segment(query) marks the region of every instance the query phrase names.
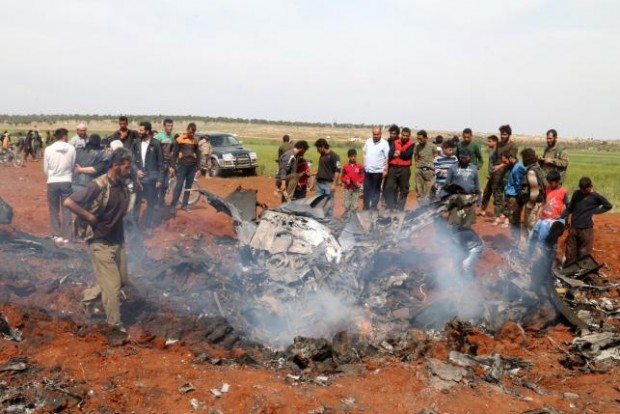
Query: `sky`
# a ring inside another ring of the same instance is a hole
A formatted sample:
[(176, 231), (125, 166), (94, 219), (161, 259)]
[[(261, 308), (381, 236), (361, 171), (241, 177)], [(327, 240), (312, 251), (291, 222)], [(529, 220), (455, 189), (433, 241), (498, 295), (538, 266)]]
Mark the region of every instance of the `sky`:
[(499, 125), (509, 123), (516, 134), (541, 134), (553, 127), (562, 135), (601, 139), (620, 138), (620, 127), (616, 125), (620, 103), (620, 0), (385, 0), (381, 1), (349, 0), (176, 0), (2, 0), (0, 31), (0, 113), (157, 114), (215, 116), (320, 122), (397, 124), (414, 128), (459, 130), (468, 126), (476, 131), (496, 131)]

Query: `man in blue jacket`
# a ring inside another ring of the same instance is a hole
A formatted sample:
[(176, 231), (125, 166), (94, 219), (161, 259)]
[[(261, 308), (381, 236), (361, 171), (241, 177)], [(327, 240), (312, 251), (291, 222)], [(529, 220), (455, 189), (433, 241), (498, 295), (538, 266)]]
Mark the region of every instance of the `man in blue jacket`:
[(519, 202), (518, 197), (521, 186), (522, 179), (526, 172), (525, 166), (517, 157), (517, 150), (514, 148), (504, 152), (501, 156), (508, 160), (508, 168), (510, 168), (507, 183), (504, 190), (504, 214), (509, 220), (511, 231), (513, 244), (518, 245), (521, 233), (521, 224), (522, 206)]

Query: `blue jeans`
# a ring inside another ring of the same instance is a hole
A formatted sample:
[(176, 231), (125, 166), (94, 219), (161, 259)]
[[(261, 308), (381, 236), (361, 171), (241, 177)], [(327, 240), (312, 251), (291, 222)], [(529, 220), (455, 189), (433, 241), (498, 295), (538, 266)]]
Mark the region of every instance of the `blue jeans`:
[(316, 181), (316, 195), (325, 195), (330, 196), (330, 198), (326, 205), (327, 208), (326, 213), (326, 217), (333, 217), (334, 195), (331, 191), (332, 182), (326, 181)]
[(187, 208), (188, 204), (191, 187), (195, 177), (196, 169), (196, 164), (192, 165), (177, 165), (176, 172), (177, 181), (174, 190), (171, 206), (175, 208), (178, 203), (182, 189), (185, 188), (183, 196), (182, 204), (182, 208)]

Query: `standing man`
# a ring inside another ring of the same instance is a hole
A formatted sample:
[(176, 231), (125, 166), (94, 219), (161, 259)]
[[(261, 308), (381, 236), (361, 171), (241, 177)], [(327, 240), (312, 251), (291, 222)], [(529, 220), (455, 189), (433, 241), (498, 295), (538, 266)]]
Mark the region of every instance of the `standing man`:
[(508, 178), (507, 169), (509, 169), (509, 164), (502, 163), (501, 154), (514, 152), (515, 156), (518, 150), (514, 142), (510, 139), (512, 132), (510, 125), (506, 124), (499, 127), (500, 136), (500, 140), (497, 145), (496, 151), (499, 156), (492, 170), (492, 189), (494, 208), (494, 212), (495, 220), (493, 224), (497, 225), (501, 224), (501, 217), (504, 205), (504, 191)]
[(538, 158), (533, 148), (526, 148), (521, 153), (523, 163), (525, 167), (525, 173), (521, 183), (520, 196), (520, 202), (523, 206), (523, 228), (526, 230), (524, 234), (528, 236), (538, 219), (542, 207), (545, 201), (546, 191), (542, 171), (538, 164)]
[[(466, 194), (480, 194), (480, 188), (477, 167), (472, 163), (470, 163), (471, 155), (469, 148), (463, 148), (458, 158), (458, 162), (454, 164), (449, 168), (445, 185), (446, 187), (452, 184), (460, 186)], [(461, 229), (470, 229), (475, 220), (475, 204), (470, 204), (472, 205), (460, 208), (456, 207), (450, 209), (448, 220), (450, 224)]]
[(111, 162), (107, 173), (88, 183), (85, 189), (73, 194), (64, 202), (65, 206), (77, 215), (76, 222), (76, 228), (87, 242), (95, 276), (95, 286), (84, 291), (82, 302), (86, 309), (90, 308), (95, 300), (100, 296), (105, 310), (107, 324), (124, 331), (121, 323), (120, 306), (120, 292), (122, 287), (128, 283), (127, 268), (127, 262), (124, 241), (123, 219), (128, 212), (129, 204), (129, 193), (123, 179), (129, 176), (132, 166), (132, 157), (131, 152), (123, 148), (119, 148), (112, 153)]
[[(70, 211), (63, 207), (63, 203), (71, 195), (72, 177), (72, 172), (74, 167), (76, 155), (76, 151), (74, 147), (67, 143), (68, 135), (68, 130), (64, 128), (60, 128), (55, 131), (55, 142), (45, 149), (43, 169), (47, 177), (47, 195), (52, 233), (53, 240), (57, 243), (66, 243), (69, 236), (71, 219)], [(61, 224), (61, 214), (62, 216), (62, 227)]]
[(519, 196), (522, 180), (526, 171), (522, 162), (517, 158), (516, 147), (508, 151), (504, 151), (503, 155), (508, 161), (508, 166), (510, 169), (504, 192), (505, 215), (508, 219), (511, 230), (513, 244), (517, 246), (520, 241), (521, 233), (522, 211), (522, 205), (519, 201)]
[(129, 119), (125, 116), (119, 116), (119, 128), (111, 137), (109, 141), (120, 140), (122, 143), (124, 148), (132, 152), (134, 142), (140, 141), (140, 138), (138, 132), (130, 129), (128, 129)]
[(77, 149), (86, 147), (87, 141), (88, 143), (87, 127), (84, 123), (80, 123), (76, 128), (76, 134), (70, 139), (69, 143)]
[(469, 149), (471, 156), (471, 164), (475, 165), (479, 171), (482, 167), (484, 163), (481, 151), (480, 145), (476, 142), (473, 141), (473, 134), (471, 128), (464, 128), (462, 135), (462, 140), (458, 143), (457, 150), (457, 157), (460, 157), (460, 151), (466, 148)]
[(187, 125), (186, 132), (181, 134), (176, 138), (173, 149), (172, 158), (172, 164), (176, 170), (177, 182), (174, 191), (171, 206), (174, 209), (177, 205), (182, 191), (184, 188), (182, 203), (182, 209), (187, 212), (191, 187), (196, 175), (200, 176), (200, 169), (201, 155), (198, 141), (195, 135), (196, 131), (196, 124), (192, 122)]
[(499, 139), (496, 135), (492, 135), (487, 138), (487, 145), (489, 153), (488, 168), (487, 182), (482, 195), (482, 199), (480, 203), (480, 215), (485, 217), (487, 207), (491, 197), (493, 193), (493, 174), (494, 166), (499, 162), (499, 156), (497, 150), (497, 146)]
[(411, 139), (411, 129), (405, 126), (402, 130), (400, 138), (393, 141), (390, 147), (387, 178), (384, 187), (384, 196), (386, 203), (386, 208), (390, 210), (398, 209), (399, 210), (404, 210), (405, 205), (409, 189), (409, 183), (411, 175), (411, 167), (414, 148), (414, 143)]
[(152, 138), (152, 127), (149, 121), (144, 121), (139, 124), (138, 132), (140, 136), (140, 141), (135, 142), (133, 146), (133, 153), (134, 163), (137, 169), (137, 177), (140, 183), (136, 196), (136, 200), (133, 212), (133, 216), (136, 223), (138, 223), (140, 214), (142, 200), (146, 198), (147, 207), (144, 219), (144, 229), (150, 229), (152, 225), (153, 210), (157, 200), (157, 191), (161, 188), (164, 172), (164, 161), (161, 146), (158, 140)]
[(285, 134), (282, 138), (282, 144), (279, 146), (278, 151), (278, 161), (282, 155), (286, 152), (293, 148), (293, 144), (290, 142), (290, 138), (289, 135)]
[(433, 187), (435, 183), (434, 156), (436, 148), (434, 144), (428, 142), (428, 136), (426, 130), (420, 130), (417, 134), (418, 143), (415, 147), (414, 152), (414, 157), (416, 164), (416, 173), (415, 177), (416, 183), (417, 200), (419, 205), (426, 204), (428, 201)]
[(387, 175), (389, 151), (389, 143), (381, 138), (381, 128), (376, 127), (372, 129), (372, 137), (366, 141), (363, 149), (364, 155), (364, 169), (365, 167), (363, 194), (363, 210), (378, 210), (382, 181)]
[(210, 142), (210, 138), (209, 135), (204, 135), (202, 139), (199, 142), (199, 147), (201, 155), (201, 161), (203, 176), (207, 177), (211, 169), (212, 163), (212, 146)]
[(162, 185), (158, 192), (157, 201), (157, 205), (161, 207), (164, 203), (165, 195), (168, 190), (169, 179), (171, 166), (171, 159), (174, 142), (173, 132), (173, 120), (168, 118), (163, 121), (163, 131), (160, 131), (153, 137), (159, 141), (162, 151), (164, 168), (163, 171)]
[(396, 140), (398, 140), (400, 136), (401, 130), (396, 124), (392, 124), (388, 130), (389, 134), (388, 143), (388, 145), (389, 143), (391, 150)]
[(303, 158), (310, 145), (305, 140), (301, 140), (296, 142), (292, 148), (283, 153), (279, 160), (279, 167), (276, 176), (276, 186), (282, 197), (282, 202), (290, 201), (294, 196), (302, 174), (298, 171), (303, 170), (299, 165), (307, 162)]
[(558, 171), (560, 174), (562, 182), (565, 183), (566, 176), (569, 160), (567, 150), (557, 143), (557, 132), (554, 128), (547, 131), (546, 137), (547, 147), (546, 147), (542, 157), (539, 162), (543, 171), (543, 175), (546, 180), (546, 175), (551, 171)]
[(339, 155), (332, 151), (326, 139), (321, 138), (315, 142), (315, 146), (320, 155), (318, 163), (318, 170), (316, 176), (316, 194), (329, 196), (329, 200), (327, 206), (326, 217), (333, 217), (334, 213), (334, 201), (337, 182), (340, 177), (342, 167)]

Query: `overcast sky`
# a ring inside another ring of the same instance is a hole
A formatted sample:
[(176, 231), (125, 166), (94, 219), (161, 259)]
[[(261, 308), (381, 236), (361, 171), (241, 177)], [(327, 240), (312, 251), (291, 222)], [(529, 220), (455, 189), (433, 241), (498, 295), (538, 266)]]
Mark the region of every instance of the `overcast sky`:
[(221, 116), (283, 120), (390, 123), (430, 129), (461, 129), (468, 126), (478, 131), (494, 131), (501, 123), (510, 123), (516, 133), (541, 134), (549, 128), (558, 128), (560, 135), (605, 138), (619, 137), (620, 83), (620, 0), (385, 0), (381, 1), (325, 0), (195, 0), (89, 0), (2, 0), (2, 19), (0, 23), (0, 113), (135, 113)]

